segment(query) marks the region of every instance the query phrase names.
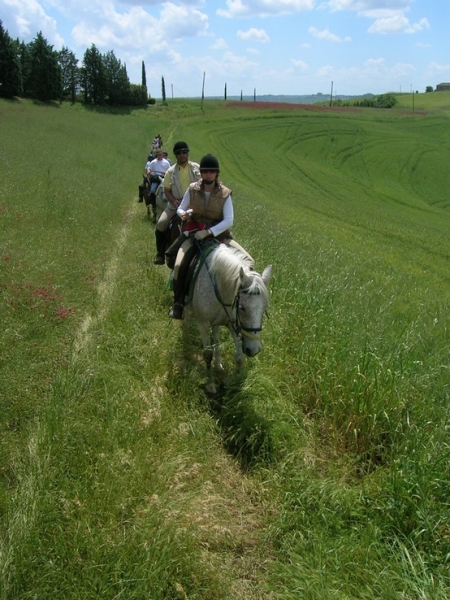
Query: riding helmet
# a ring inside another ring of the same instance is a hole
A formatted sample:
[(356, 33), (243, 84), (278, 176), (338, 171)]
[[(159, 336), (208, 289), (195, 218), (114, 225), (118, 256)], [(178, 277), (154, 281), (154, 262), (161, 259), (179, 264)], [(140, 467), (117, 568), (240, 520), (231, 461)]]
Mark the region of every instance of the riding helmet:
[(219, 166), (219, 162), (217, 158), (213, 155), (211, 154), (207, 154), (201, 159), (200, 164), (200, 171), (205, 170), (209, 170), (218, 171), (220, 170)]
[(189, 151), (189, 147), (187, 143), (183, 141), (179, 141), (175, 143), (173, 149), (173, 153), (176, 154), (177, 152), (185, 150), (185, 151)]

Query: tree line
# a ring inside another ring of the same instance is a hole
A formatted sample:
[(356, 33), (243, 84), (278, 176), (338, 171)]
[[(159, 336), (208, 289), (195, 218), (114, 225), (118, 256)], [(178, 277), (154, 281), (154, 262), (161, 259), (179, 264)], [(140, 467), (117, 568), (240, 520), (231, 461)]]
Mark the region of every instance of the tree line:
[(115, 55), (113, 51), (109, 51), (105, 54), (100, 53), (94, 44), (85, 51), (81, 65), (73, 52), (65, 46), (59, 51), (55, 51), (40, 31), (30, 43), (12, 39), (0, 20), (0, 96), (6, 98), (19, 96), (44, 102), (55, 101), (80, 101), (90, 105), (137, 106), (155, 102), (148, 95), (144, 60), (142, 63), (142, 85), (131, 84), (128, 77), (126, 67)]

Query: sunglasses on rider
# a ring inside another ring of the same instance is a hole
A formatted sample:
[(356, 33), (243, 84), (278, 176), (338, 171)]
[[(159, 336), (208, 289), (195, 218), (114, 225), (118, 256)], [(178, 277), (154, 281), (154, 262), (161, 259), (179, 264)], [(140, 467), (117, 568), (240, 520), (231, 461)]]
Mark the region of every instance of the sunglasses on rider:
[(189, 149), (185, 148), (186, 149), (177, 150), (175, 153), (176, 156), (183, 154), (187, 154), (189, 151)]

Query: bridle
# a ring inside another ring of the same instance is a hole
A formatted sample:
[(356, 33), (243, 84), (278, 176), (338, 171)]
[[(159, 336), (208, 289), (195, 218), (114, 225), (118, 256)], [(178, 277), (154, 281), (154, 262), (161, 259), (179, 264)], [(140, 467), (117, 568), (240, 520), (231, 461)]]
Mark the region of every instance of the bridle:
[(234, 302), (236, 305), (236, 317), (235, 321), (236, 325), (236, 329), (243, 336), (248, 338), (252, 340), (259, 341), (260, 337), (258, 334), (262, 331), (262, 327), (256, 328), (250, 328), (243, 325), (240, 320), (239, 315), (239, 302), (241, 294), (250, 295), (258, 295), (258, 293), (253, 293), (249, 291), (249, 288), (239, 290)]
[[(205, 260), (205, 265), (213, 287), (216, 298), (224, 310), (227, 316), (230, 325), (237, 336), (241, 335), (242, 336), (255, 341), (259, 341), (260, 339), (259, 333), (262, 331), (262, 327), (256, 328), (250, 328), (243, 325), (239, 317), (239, 303), (241, 294), (248, 295), (259, 295), (259, 292), (250, 292), (250, 288), (239, 288), (239, 289), (231, 305), (223, 302), (215, 279), (210, 272), (207, 262)], [(236, 310), (236, 316), (234, 319), (227, 308), (231, 308), (231, 311)], [(199, 245), (201, 253), (202, 251), (201, 246)], [(268, 316), (267, 311), (264, 312)]]

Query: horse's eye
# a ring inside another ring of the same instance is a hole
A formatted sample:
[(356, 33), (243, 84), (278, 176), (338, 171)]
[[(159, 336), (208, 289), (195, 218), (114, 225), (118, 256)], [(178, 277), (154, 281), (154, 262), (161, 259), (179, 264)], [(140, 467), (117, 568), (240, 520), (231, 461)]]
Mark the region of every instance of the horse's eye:
[(246, 310), (244, 306), (240, 304), (239, 306), (239, 310), (243, 312), (245, 312), (245, 310)]

